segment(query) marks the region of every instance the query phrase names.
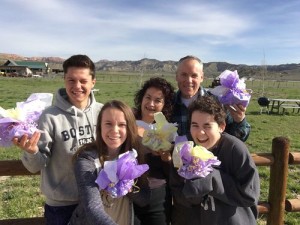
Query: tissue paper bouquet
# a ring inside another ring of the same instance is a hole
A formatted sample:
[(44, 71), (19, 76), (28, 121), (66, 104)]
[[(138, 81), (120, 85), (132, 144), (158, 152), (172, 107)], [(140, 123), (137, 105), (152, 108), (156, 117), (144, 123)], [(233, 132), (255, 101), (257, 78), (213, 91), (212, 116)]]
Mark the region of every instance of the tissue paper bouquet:
[(37, 129), (37, 122), (43, 110), (52, 104), (53, 94), (49, 93), (32, 93), (26, 101), (22, 102), (16, 102), (16, 108), (8, 109), (6, 110), (0, 107), (0, 146), (4, 147), (8, 147), (12, 145), (12, 141), (11, 141), (13, 137), (20, 137), (25, 134), (29, 134), (29, 138)]
[(173, 123), (169, 123), (166, 119), (162, 112), (156, 112), (158, 113), (154, 113), (154, 119), (156, 123), (154, 125), (149, 127), (149, 129), (146, 129), (143, 135), (142, 142), (143, 145), (148, 147), (153, 150), (156, 151), (162, 150), (169, 151), (172, 146), (171, 143), (174, 139), (174, 138), (177, 134), (177, 125)]
[(193, 147), (193, 141), (182, 141), (176, 143), (173, 153), (173, 162), (175, 167), (178, 168), (178, 174), (182, 177), (186, 179), (190, 179), (202, 177), (206, 177), (210, 173), (213, 171), (213, 166), (217, 166), (221, 164), (221, 163), (214, 154), (202, 146), (197, 146)]
[(137, 158), (137, 153), (135, 149), (131, 150), (133, 151), (129, 151), (120, 155), (117, 160), (109, 161), (105, 161), (103, 168), (99, 173), (96, 182), (98, 185), (100, 190), (105, 190), (111, 197), (116, 198), (126, 195), (131, 190), (134, 185), (134, 179), (139, 177), (149, 169), (149, 165), (145, 164), (138, 165)]
[(217, 96), (220, 102), (225, 105), (229, 105), (240, 104), (246, 107), (249, 103), (251, 96), (251, 90), (246, 90), (246, 85), (244, 79), (239, 79), (239, 76), (236, 70), (235, 71), (225, 70), (225, 71), (221, 73), (219, 77), (220, 79), (220, 86), (218, 86), (210, 90), (210, 91), (213, 95)]

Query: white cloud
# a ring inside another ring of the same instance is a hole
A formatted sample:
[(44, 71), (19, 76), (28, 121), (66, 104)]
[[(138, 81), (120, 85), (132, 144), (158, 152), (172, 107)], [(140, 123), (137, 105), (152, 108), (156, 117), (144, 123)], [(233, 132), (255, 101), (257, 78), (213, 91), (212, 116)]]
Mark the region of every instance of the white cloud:
[[(89, 1), (85, 2), (70, 0), (45, 0), (41, 1), (29, 0), (2, 0), (2, 17), (0, 21), (1, 34), (0, 39), (0, 51), (25, 55), (64, 56), (80, 52), (90, 55), (96, 60), (103, 58), (114, 59), (141, 59), (145, 53), (150, 57), (165, 60), (171, 59), (176, 60), (185, 54), (199, 54), (204, 60), (215, 59), (221, 61), (228, 59), (239, 61), (244, 59), (249, 60), (248, 56), (256, 55), (255, 51), (265, 48), (281, 49), (288, 52), (287, 55), (294, 55), (292, 51), (296, 52), (300, 50), (299, 28), (300, 4), (296, 1), (289, 1), (282, 5), (280, 1), (267, 1), (251, 3), (244, 1), (218, 1), (211, 3), (204, 1), (145, 1)], [(274, 60), (285, 60), (274, 54)], [(229, 55), (232, 48), (236, 52), (235, 56)]]

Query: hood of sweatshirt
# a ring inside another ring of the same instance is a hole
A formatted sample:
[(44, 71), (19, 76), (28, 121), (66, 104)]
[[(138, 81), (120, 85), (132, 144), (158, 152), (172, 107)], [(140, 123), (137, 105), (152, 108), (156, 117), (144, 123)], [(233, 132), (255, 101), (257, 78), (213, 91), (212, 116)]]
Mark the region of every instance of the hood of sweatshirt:
[(57, 92), (55, 100), (54, 105), (64, 111), (73, 115), (75, 115), (75, 113), (74, 109), (77, 109), (79, 114), (90, 110), (92, 105), (96, 102), (93, 92), (92, 91), (89, 97), (89, 105), (83, 110), (76, 108), (73, 104), (68, 101), (68, 96), (65, 88), (62, 88), (57, 91)]
[(81, 122), (82, 118), (83, 120), (87, 119), (92, 131), (92, 136), (95, 140), (95, 127), (96, 123), (95, 118), (98, 118), (97, 117), (99, 110), (93, 110), (95, 107), (96, 101), (93, 93), (92, 91), (89, 97), (89, 102), (88, 106), (84, 109), (83, 110), (76, 107), (71, 103), (68, 100), (68, 96), (65, 88), (62, 88), (57, 91), (56, 98), (54, 105), (56, 107), (65, 112), (63, 113), (66, 114), (70, 114), (70, 116), (74, 116), (74, 121), (73, 119), (76, 136), (76, 142), (77, 140), (76, 148), (77, 148), (83, 144), (78, 142), (79, 141), (80, 133), (79, 135)]

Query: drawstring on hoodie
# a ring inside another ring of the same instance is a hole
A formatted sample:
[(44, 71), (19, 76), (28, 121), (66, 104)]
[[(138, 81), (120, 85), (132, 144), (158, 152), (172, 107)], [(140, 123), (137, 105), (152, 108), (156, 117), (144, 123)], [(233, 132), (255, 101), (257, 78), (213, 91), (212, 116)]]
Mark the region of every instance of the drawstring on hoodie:
[[(79, 140), (79, 129), (78, 112), (78, 108), (77, 110), (76, 106), (72, 106), (70, 107), (74, 110), (75, 118), (75, 124), (76, 144), (77, 146), (75, 147), (79, 148), (80, 147)], [(96, 134), (96, 130), (94, 126), (94, 113), (92, 107), (90, 107), (90, 99), (89, 101), (89, 105), (88, 103), (89, 107), (88, 108), (91, 112), (91, 121), (89, 121), (89, 117), (87, 117), (88, 120), (90, 124), (92, 135), (95, 141)], [(85, 111), (84, 113), (86, 114)]]
[(96, 130), (94, 124), (94, 115), (92, 107), (91, 110), (91, 115), (92, 121), (91, 126), (92, 134), (95, 141), (96, 139)]
[(75, 147), (79, 148), (80, 147), (79, 140), (79, 127), (78, 116), (78, 112), (76, 107), (74, 106), (70, 107), (73, 108), (75, 116), (75, 126), (76, 138), (75, 136), (76, 140), (76, 144), (77, 146)]
[(91, 120), (93, 121), (89, 121), (89, 117), (87, 117), (88, 120), (90, 124), (92, 135), (92, 136), (94, 139), (95, 141), (96, 139), (96, 130), (94, 124), (95, 124), (94, 121), (94, 116), (93, 107), (91, 107), (92, 103), (91, 104), (91, 100), (89, 97), (88, 107), (85, 109), (89, 108), (89, 109), (91, 112)]

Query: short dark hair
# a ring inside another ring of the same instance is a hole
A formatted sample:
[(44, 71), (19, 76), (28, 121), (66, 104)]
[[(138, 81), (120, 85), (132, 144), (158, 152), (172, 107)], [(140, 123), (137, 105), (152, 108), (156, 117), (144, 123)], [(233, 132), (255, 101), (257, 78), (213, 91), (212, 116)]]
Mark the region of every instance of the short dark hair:
[(153, 77), (146, 81), (145, 82), (141, 88), (141, 89), (136, 92), (134, 100), (135, 106), (135, 115), (136, 119), (141, 119), (141, 106), (143, 98), (146, 92), (149, 88), (153, 87), (162, 91), (164, 98), (164, 106), (162, 110), (162, 112), (165, 116), (167, 120), (170, 120), (172, 114), (173, 106), (174, 88), (171, 83), (164, 79), (159, 77)]
[(92, 77), (92, 79), (95, 79), (95, 65), (91, 59), (86, 55), (74, 55), (64, 61), (63, 66), (64, 74), (66, 74), (68, 70), (68, 68), (73, 67), (83, 68), (87, 68), (90, 69), (90, 74)]
[(214, 120), (216, 121), (218, 125), (224, 124), (226, 119), (226, 113), (223, 106), (221, 104), (215, 97), (211, 96), (203, 96), (193, 102), (191, 104), (188, 109), (189, 111), (189, 118), (188, 116), (189, 122), (189, 126), (191, 125), (191, 121), (192, 113), (195, 111), (204, 112), (202, 113), (207, 113), (214, 116)]

